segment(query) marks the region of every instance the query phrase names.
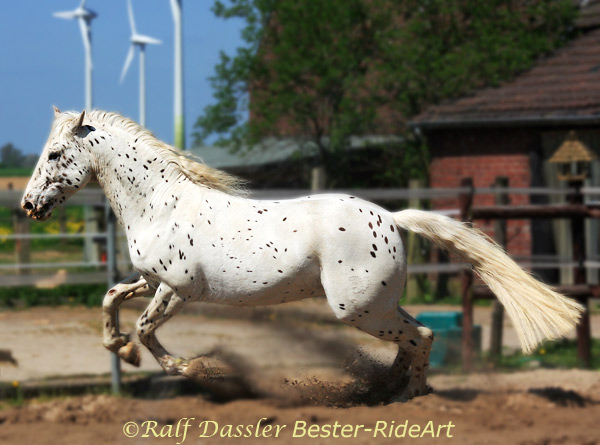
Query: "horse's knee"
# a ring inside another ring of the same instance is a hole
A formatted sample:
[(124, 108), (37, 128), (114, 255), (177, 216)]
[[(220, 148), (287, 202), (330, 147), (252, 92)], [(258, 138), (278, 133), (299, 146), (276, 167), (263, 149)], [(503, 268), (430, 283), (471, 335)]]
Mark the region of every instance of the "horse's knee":
[(125, 299), (140, 296), (144, 296), (152, 292), (146, 281), (142, 278), (132, 279), (135, 278), (132, 274), (129, 281), (125, 280), (113, 286), (105, 295), (103, 299), (102, 305), (105, 312), (110, 312), (122, 304)]
[(102, 302), (102, 306), (105, 311), (111, 311), (114, 307), (119, 305), (123, 300), (126, 293), (120, 288), (121, 284), (117, 284), (109, 290), (105, 295)]

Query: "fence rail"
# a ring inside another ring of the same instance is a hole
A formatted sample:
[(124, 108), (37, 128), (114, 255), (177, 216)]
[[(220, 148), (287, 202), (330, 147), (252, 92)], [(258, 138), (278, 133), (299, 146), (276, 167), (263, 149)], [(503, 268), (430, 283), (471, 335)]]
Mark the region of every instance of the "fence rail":
[[(387, 201), (417, 199), (429, 199), (458, 197), (462, 194), (472, 193), (478, 195), (495, 194), (499, 192), (510, 194), (545, 196), (566, 196), (575, 192), (575, 188), (553, 188), (533, 187), (529, 188), (511, 187), (504, 188), (492, 187), (471, 188), (467, 187), (458, 187), (441, 189), (423, 188), (414, 188), (408, 189), (404, 188), (351, 189), (327, 190), (322, 193), (339, 193), (348, 194), (366, 199), (378, 201)], [(298, 197), (316, 193), (306, 189), (276, 189), (260, 190), (251, 190), (250, 196), (255, 199), (282, 199)], [(99, 205), (104, 203), (104, 195), (102, 189), (86, 188), (73, 195), (64, 205)], [(23, 190), (0, 190), (0, 206), (15, 208), (19, 208)], [(583, 187), (580, 192), (585, 196), (600, 196), (600, 187)]]
[[(410, 200), (423, 200), (441, 198), (458, 198), (465, 195), (508, 194), (518, 194), (548, 196), (567, 196), (578, 191), (574, 188), (557, 188), (485, 187), (481, 188), (465, 187), (443, 189), (417, 188), (403, 189), (398, 188), (384, 189), (330, 190), (324, 193), (343, 193), (378, 202)], [(0, 265), (0, 271), (12, 271), (19, 272), (12, 278), (7, 274), (0, 275), (3, 286), (34, 284), (40, 278), (30, 273), (37, 269), (69, 269), (87, 267), (105, 268), (107, 263), (99, 261), (84, 261), (80, 262), (36, 263), (16, 263)], [(86, 239), (98, 242), (106, 242), (107, 236), (106, 232), (97, 231), (71, 234), (62, 233), (52, 234), (19, 233), (0, 235), (0, 240), (8, 240), (18, 242), (40, 239)], [(531, 214), (536, 212), (536, 205), (526, 206), (494, 206), (473, 208), (474, 217), (483, 219), (496, 218), (529, 218)], [(574, 261), (555, 256), (542, 259), (533, 257), (516, 259), (523, 268), (540, 270), (544, 269), (575, 268), (580, 265)], [(88, 188), (77, 193), (67, 201), (64, 205), (102, 207), (106, 204), (102, 189)], [(471, 267), (467, 265), (452, 263), (440, 263), (436, 264), (412, 264), (408, 266), (409, 273), (419, 274), (441, 273), (454, 274)], [(267, 190), (253, 190), (250, 195), (253, 199), (283, 199), (309, 195), (311, 191), (304, 189), (271, 189)], [(19, 209), (23, 190), (1, 190), (0, 195), (0, 207), (7, 207), (15, 210)], [(539, 212), (538, 217), (559, 216), (572, 214), (573, 209), (558, 205), (548, 206)], [(102, 273), (73, 272), (67, 274), (67, 282), (80, 281), (75, 275), (87, 276), (94, 282), (103, 282)], [(581, 207), (579, 213), (597, 217), (600, 213), (600, 204), (592, 203)], [(600, 187), (583, 187), (579, 191), (585, 196), (600, 195)], [(600, 269), (600, 261), (589, 259), (582, 264), (587, 269)], [(460, 209), (445, 209), (436, 211), (449, 216), (460, 216)], [(121, 266), (127, 266), (131, 262), (121, 262)], [(52, 275), (44, 275), (42, 279), (46, 279)]]
[[(79, 191), (63, 204), (69, 206), (94, 205), (98, 205), (103, 204), (105, 199), (103, 191), (101, 189), (90, 188)], [(16, 208), (20, 208), (20, 204), (24, 191), (22, 190), (0, 190), (0, 207)]]
[(31, 286), (48, 288), (64, 284), (93, 284), (106, 283), (106, 271), (97, 271), (95, 272), (85, 272), (65, 274), (56, 273), (54, 274), (37, 274), (15, 275), (0, 275), (0, 279), (3, 287), (10, 287)]
[(98, 232), (94, 233), (76, 233), (72, 234), (66, 233), (60, 234), (34, 234), (28, 233), (12, 234), (0, 235), (0, 240), (20, 240), (43, 239), (83, 239), (87, 238), (98, 239), (105, 239), (107, 235), (105, 232)]

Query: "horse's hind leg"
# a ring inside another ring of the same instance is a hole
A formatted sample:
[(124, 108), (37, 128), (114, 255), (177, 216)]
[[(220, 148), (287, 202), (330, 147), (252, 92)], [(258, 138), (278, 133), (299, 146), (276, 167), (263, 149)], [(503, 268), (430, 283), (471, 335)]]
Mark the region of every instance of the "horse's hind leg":
[(396, 399), (399, 401), (405, 401), (417, 396), (427, 394), (430, 390), (426, 383), (428, 367), (429, 367), (429, 356), (434, 337), (433, 332), (416, 320), (402, 309), (399, 306), (397, 309), (400, 314), (407, 335), (401, 340), (392, 339), (399, 345), (399, 350), (391, 369), (399, 368), (404, 369), (410, 364), (410, 377), (408, 385), (404, 392)]
[(408, 372), (409, 378), (407, 386), (394, 400), (405, 401), (417, 396), (426, 394), (430, 391), (426, 383), (427, 371), (429, 364), (429, 355), (433, 339), (433, 334), (431, 330), (421, 324), (399, 307), (391, 308), (383, 313), (372, 307), (368, 306), (361, 308), (361, 313), (355, 313), (350, 320), (345, 317), (344, 321), (380, 339), (398, 344), (398, 352), (391, 369), (393, 378), (404, 379)]
[(165, 350), (156, 337), (155, 332), (157, 328), (167, 321), (181, 309), (189, 300), (180, 297), (169, 287), (163, 283), (160, 284), (152, 301), (137, 322), (136, 328), (138, 337), (143, 345), (150, 351), (166, 373), (170, 375), (185, 374), (189, 364), (184, 359), (175, 359)]
[(429, 354), (433, 340), (433, 332), (397, 306), (397, 296), (402, 288), (391, 281), (385, 285), (385, 291), (374, 289), (367, 289), (360, 295), (353, 295), (351, 288), (346, 295), (341, 295), (339, 282), (337, 289), (324, 283), (328, 301), (334, 312), (340, 320), (380, 339), (396, 343), (399, 349), (397, 356), (392, 366), (392, 372), (397, 379), (404, 379), (408, 370), (409, 376), (408, 385), (395, 400), (407, 400), (419, 395), (424, 395), (429, 392), (426, 382)]
[(136, 346), (130, 341), (128, 335), (121, 334), (117, 321), (117, 311), (119, 307), (125, 300), (138, 297), (151, 295), (153, 291), (148, 285), (144, 278), (136, 272), (117, 284), (108, 291), (103, 300), (103, 343), (106, 348), (113, 352), (117, 353), (123, 360), (136, 366), (139, 366), (139, 353)]
[[(391, 369), (394, 378), (403, 379), (408, 373), (409, 377), (408, 384), (401, 394), (392, 400), (405, 401), (417, 396), (427, 394), (429, 390), (426, 383), (427, 371), (429, 364), (429, 355), (433, 339), (433, 334), (431, 330), (421, 324), (400, 308), (393, 308), (386, 314), (381, 313), (371, 307), (362, 311), (362, 317), (354, 317), (350, 320), (345, 319), (344, 321), (380, 339), (398, 344), (398, 352)], [(390, 318), (390, 311), (393, 315)]]

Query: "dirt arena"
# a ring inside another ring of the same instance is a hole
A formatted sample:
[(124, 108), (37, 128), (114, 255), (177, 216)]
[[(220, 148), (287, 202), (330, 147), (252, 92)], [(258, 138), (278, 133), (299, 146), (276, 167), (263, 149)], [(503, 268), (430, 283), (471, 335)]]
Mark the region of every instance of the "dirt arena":
[[(209, 392), (165, 398), (115, 397), (104, 394), (33, 399), (15, 407), (5, 400), (0, 411), (0, 444), (129, 444), (280, 443), (285, 444), (304, 443), (325, 444), (336, 441), (351, 444), (396, 443), (441, 444), (600, 445), (600, 373), (592, 371), (535, 369), (511, 373), (478, 372), (470, 375), (436, 373), (429, 378), (435, 393), (405, 403), (383, 404), (379, 402), (377, 371), (384, 370), (393, 357), (394, 349), (360, 332), (339, 325), (330, 316), (322, 301), (309, 301), (256, 310), (196, 305), (159, 329), (159, 338), (174, 354), (192, 357), (219, 350), (220, 361), (229, 367), (234, 388), (225, 399)], [(108, 373), (110, 366), (109, 354), (102, 349), (100, 309), (74, 308), (37, 308), (29, 310), (0, 312), (0, 350), (4, 350), (0, 364), (0, 381), (22, 385), (50, 377), (74, 378), (78, 376)], [(131, 330), (141, 309), (133, 304), (121, 312), (123, 330)], [(477, 307), (474, 320), (483, 327), (483, 344), (487, 344), (489, 309)], [(145, 351), (142, 356), (142, 372), (159, 372), (158, 366)], [(517, 346), (508, 321), (505, 345)], [(593, 318), (593, 332), (598, 332), (598, 316)], [(407, 307), (414, 314), (429, 308)], [(136, 371), (127, 365), (122, 368), (126, 375)], [(213, 389), (221, 389), (217, 378)]]

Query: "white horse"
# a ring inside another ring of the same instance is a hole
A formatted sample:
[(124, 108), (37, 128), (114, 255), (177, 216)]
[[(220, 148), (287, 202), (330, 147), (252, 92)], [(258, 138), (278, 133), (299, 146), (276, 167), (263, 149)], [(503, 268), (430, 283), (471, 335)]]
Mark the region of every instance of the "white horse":
[(480, 232), (442, 215), (410, 209), (394, 213), (353, 196), (332, 194), (277, 201), (261, 201), (244, 198), (237, 179), (192, 160), (153, 137), (147, 130), (116, 114), (99, 111), (77, 113), (55, 110), (55, 117), (48, 140), (23, 197), (22, 207), (32, 219), (47, 220), (55, 208), (94, 178), (99, 182), (126, 234), (133, 267), (139, 272), (111, 289), (104, 298), (104, 345), (127, 361), (139, 364), (138, 348), (119, 332), (115, 319), (116, 308), (126, 299), (153, 294), (153, 299), (137, 323), (137, 336), (168, 374), (187, 374), (189, 363), (172, 357), (157, 341), (154, 331), (190, 301), (202, 301), (233, 305), (266, 305), (325, 295), (334, 314), (341, 321), (381, 339), (396, 343), (400, 349), (393, 365), (399, 379), (408, 374), (408, 384), (398, 398), (406, 399), (427, 393), (426, 374), (433, 333), (398, 306), (406, 278), (406, 259), (399, 228), (419, 233), (468, 262), (503, 303), (516, 328), (525, 351), (529, 351), (544, 339), (562, 337), (575, 326), (583, 309), (577, 303), (558, 294), (523, 271)]

